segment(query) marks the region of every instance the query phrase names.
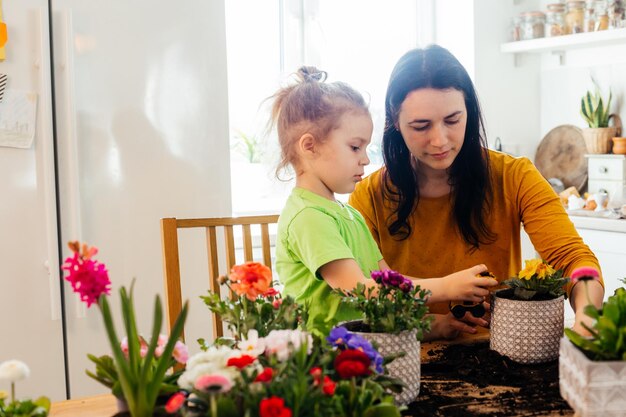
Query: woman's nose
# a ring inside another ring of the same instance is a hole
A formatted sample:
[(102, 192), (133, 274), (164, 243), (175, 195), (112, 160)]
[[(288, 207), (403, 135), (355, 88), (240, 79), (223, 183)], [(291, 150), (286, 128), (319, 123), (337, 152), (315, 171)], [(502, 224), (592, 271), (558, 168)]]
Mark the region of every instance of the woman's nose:
[(432, 145), (438, 147), (445, 145), (447, 143), (447, 139), (445, 135), (444, 129), (442, 126), (436, 125), (438, 126), (433, 126), (433, 127), (430, 132), (430, 137), (429, 137), (431, 146)]

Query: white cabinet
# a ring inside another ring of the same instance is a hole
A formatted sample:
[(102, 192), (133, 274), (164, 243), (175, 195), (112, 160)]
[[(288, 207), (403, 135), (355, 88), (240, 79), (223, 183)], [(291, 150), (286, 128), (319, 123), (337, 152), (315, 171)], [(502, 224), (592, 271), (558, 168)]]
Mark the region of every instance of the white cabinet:
[(622, 155), (604, 154), (598, 155), (586, 155), (588, 159), (588, 191), (591, 193), (604, 192), (608, 194), (610, 200), (620, 201), (624, 199), (626, 183), (626, 156)]
[[(605, 300), (619, 287), (626, 286), (619, 280), (626, 277), (626, 233), (578, 228), (578, 232), (599, 260), (605, 284)], [(626, 220), (618, 220), (625, 222)]]

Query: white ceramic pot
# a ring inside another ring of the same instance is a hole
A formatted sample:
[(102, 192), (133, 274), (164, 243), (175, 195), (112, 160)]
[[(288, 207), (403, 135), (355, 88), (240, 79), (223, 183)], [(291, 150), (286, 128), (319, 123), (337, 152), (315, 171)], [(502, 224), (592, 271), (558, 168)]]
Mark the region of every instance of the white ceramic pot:
[(563, 337), (560, 342), (559, 371), (559, 382), (561, 395), (575, 411), (578, 417), (626, 417), (626, 361), (593, 361), (586, 357), (582, 351), (569, 341), (568, 337)]
[(401, 332), (397, 334), (360, 332), (351, 330), (350, 324), (360, 322), (360, 321), (349, 322), (342, 324), (350, 331), (357, 334), (371, 342), (375, 342), (378, 346), (379, 353), (383, 356), (405, 352), (405, 356), (396, 359), (386, 365), (387, 370), (390, 376), (402, 380), (405, 386), (402, 392), (393, 396), (397, 405), (407, 405), (416, 400), (419, 393), (420, 387), (421, 344), (416, 338), (417, 330)]
[(542, 301), (519, 301), (500, 297), (496, 291), (492, 300), (493, 307), (490, 330), (490, 348), (507, 357), (517, 362), (526, 364), (547, 362), (557, 359), (559, 352), (559, 342), (563, 334), (564, 324), (564, 296), (555, 299)]

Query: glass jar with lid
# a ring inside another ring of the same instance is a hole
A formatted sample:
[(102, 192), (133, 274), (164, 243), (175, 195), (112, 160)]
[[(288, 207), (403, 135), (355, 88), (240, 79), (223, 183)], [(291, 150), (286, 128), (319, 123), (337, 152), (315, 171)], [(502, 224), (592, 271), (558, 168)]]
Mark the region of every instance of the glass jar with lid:
[(608, 4), (606, 0), (594, 1), (594, 9), (596, 17), (595, 28), (596, 31), (603, 30), (607, 30), (609, 27)]
[(544, 37), (545, 23), (545, 15), (543, 12), (535, 11), (525, 12), (520, 14), (521, 21), (520, 24), (520, 32), (522, 40), (527, 40), (540, 38)]
[(585, 14), (584, 21), (584, 32), (591, 32), (595, 31), (596, 17), (594, 8), (594, 4), (593, 0), (590, 1), (588, 0), (586, 4)]
[(512, 19), (511, 23), (510, 34), (510, 40), (515, 42), (521, 40), (521, 17), (519, 16), (514, 16)]
[(567, 8), (567, 11), (565, 15), (565, 33), (570, 34), (583, 32), (584, 19), (585, 15), (585, 1), (568, 0), (566, 4)]
[(545, 37), (550, 37), (559, 36), (564, 34), (564, 26), (565, 26), (563, 13), (556, 12), (552, 11), (546, 11)]

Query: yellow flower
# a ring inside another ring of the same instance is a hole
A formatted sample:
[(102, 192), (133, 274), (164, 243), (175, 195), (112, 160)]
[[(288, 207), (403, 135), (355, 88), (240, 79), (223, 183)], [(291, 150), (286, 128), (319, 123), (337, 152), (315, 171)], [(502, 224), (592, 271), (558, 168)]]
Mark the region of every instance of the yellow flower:
[(8, 393), (5, 391), (0, 390), (0, 400), (6, 399), (8, 397)]
[(531, 260), (526, 260), (524, 269), (518, 274), (518, 278), (523, 279), (529, 280), (534, 277), (540, 279), (544, 279), (549, 277), (555, 274), (555, 270), (547, 263), (541, 259), (533, 259)]

